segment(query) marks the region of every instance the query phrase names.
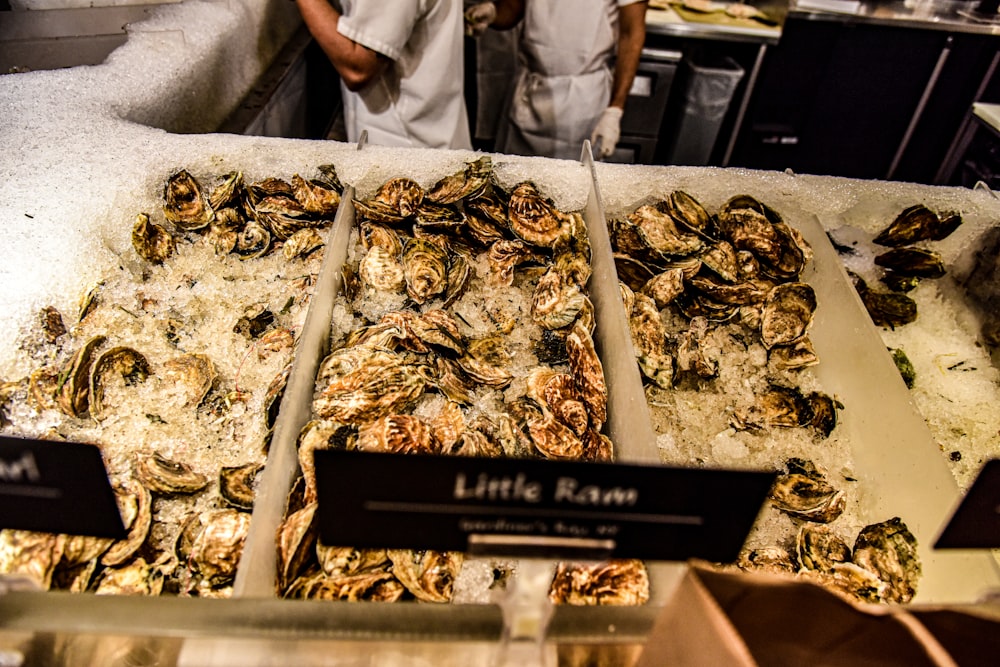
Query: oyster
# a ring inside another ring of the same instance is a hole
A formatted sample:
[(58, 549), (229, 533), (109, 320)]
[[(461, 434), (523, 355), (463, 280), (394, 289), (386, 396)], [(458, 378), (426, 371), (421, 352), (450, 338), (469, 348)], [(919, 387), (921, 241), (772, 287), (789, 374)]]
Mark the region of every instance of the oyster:
[(162, 590), (166, 573), (173, 569), (173, 564), (165, 555), (152, 564), (146, 562), (144, 558), (138, 557), (126, 565), (115, 567), (110, 567), (104, 570), (95, 592), (98, 595), (142, 595), (155, 596), (160, 594)]
[(779, 345), (789, 345), (802, 338), (811, 324), (817, 303), (814, 290), (808, 283), (790, 282), (777, 285), (769, 292), (764, 302), (761, 320), (761, 341), (765, 348), (770, 349)]
[(304, 258), (324, 245), (324, 241), (321, 235), (315, 228), (308, 227), (296, 231), (288, 238), (282, 248), (282, 252), (285, 259), (290, 261), (297, 258)]
[(214, 212), (207, 198), (203, 193), (198, 181), (186, 171), (182, 169), (169, 177), (164, 189), (164, 201), (163, 210), (166, 219), (182, 230), (191, 231), (202, 229), (208, 226), (214, 217)]
[(316, 515), (317, 503), (312, 502), (290, 514), (283, 520), (277, 531), (277, 582), (279, 595), (286, 591), (314, 552), (318, 530), (315, 519)]
[(351, 575), (329, 576), (322, 573), (316, 573), (296, 579), (285, 593), (285, 597), (293, 598), (328, 600), (384, 602), (393, 602), (399, 600), (406, 590), (402, 583), (389, 572), (383, 571), (375, 571)]
[(566, 339), (566, 344), (571, 374), (580, 396), (588, 411), (592, 426), (599, 430), (607, 419), (607, 404), (608, 392), (602, 364), (595, 349), (593, 340), (589, 331), (578, 321), (573, 327)]
[(392, 573), (419, 600), (430, 602), (449, 602), (452, 597), (454, 582), (463, 564), (463, 554), (456, 552), (422, 551), (404, 550), (388, 550), (387, 554), (392, 563)]
[(531, 311), (532, 319), (542, 327), (548, 329), (559, 329), (570, 325), (575, 321), (588, 299), (577, 283), (568, 279), (566, 275), (553, 266), (540, 278), (532, 295)]
[(67, 332), (64, 321), (60, 312), (55, 308), (51, 306), (47, 306), (40, 311), (38, 319), (43, 339), (49, 343), (55, 343), (57, 339)]
[(640, 207), (628, 216), (628, 221), (634, 226), (643, 245), (664, 259), (674, 257), (685, 257), (700, 251), (704, 246), (704, 241), (698, 235), (682, 231), (678, 228), (674, 218), (657, 206), (651, 205), (645, 205)]
[(405, 414), (393, 414), (381, 417), (370, 423), (360, 427), (357, 442), (357, 448), (362, 451), (394, 453), (442, 453), (442, 447), (436, 438), (430, 424), (417, 416)]
[(649, 599), (649, 575), (643, 562), (638, 560), (611, 560), (603, 563), (559, 563), (550, 587), (549, 598), (554, 604), (587, 605), (644, 605)]
[(80, 417), (88, 410), (89, 404), (91, 359), (95, 349), (105, 342), (106, 337), (98, 335), (87, 340), (81, 348), (77, 350), (60, 372), (59, 377), (59, 386), (56, 396), (56, 404), (66, 414), (73, 417)]
[(214, 364), (208, 356), (201, 354), (186, 354), (169, 360), (164, 364), (165, 370), (165, 377), (170, 381), (175, 383), (185, 399), (185, 406), (196, 406), (200, 404), (211, 389), (215, 382), (217, 375)]
[(138, 255), (147, 261), (156, 264), (161, 263), (173, 254), (175, 247), (173, 236), (161, 226), (150, 222), (148, 214), (139, 213), (133, 226), (131, 238), (133, 247)]
[(946, 272), (941, 257), (935, 252), (921, 248), (911, 247), (902, 247), (890, 250), (875, 257), (874, 261), (876, 265), (889, 269), (901, 276), (935, 279), (942, 277)]
[(330, 218), (337, 212), (341, 199), (340, 192), (332, 185), (320, 179), (306, 180), (296, 173), (291, 180), (292, 191), (296, 201), (301, 205), (306, 213), (323, 218)]
[(422, 304), (431, 298), (443, 293), (447, 289), (448, 267), (448, 254), (438, 246), (426, 240), (414, 238), (405, 243), (401, 258), (407, 293), (416, 303)]
[(157, 451), (150, 455), (141, 455), (137, 457), (134, 466), (134, 472), (136, 479), (152, 492), (160, 493), (166, 495), (195, 493), (208, 485), (209, 478), (193, 469), (184, 463), (167, 459)]
[(398, 255), (381, 245), (376, 245), (370, 249), (362, 259), (359, 268), (359, 278), (365, 284), (379, 291), (392, 292), (402, 291), (406, 284), (406, 277), (402, 264), (399, 260)]
[[(658, 309), (664, 309), (685, 291), (683, 270), (679, 268), (672, 268), (658, 274), (649, 279), (642, 287), (640, 291), (652, 298)], [(632, 311), (628, 307), (627, 312)]]
[(91, 366), (89, 385), (89, 408), (91, 416), (98, 421), (104, 418), (104, 389), (110, 375), (115, 374), (120, 375), (127, 385), (133, 385), (146, 379), (150, 373), (149, 365), (145, 357), (137, 351), (128, 347), (118, 346), (101, 353)]
[(232, 250), (240, 259), (252, 259), (264, 256), (271, 248), (272, 234), (266, 227), (258, 222), (252, 221), (247, 223), (237, 235), (235, 244)]
[(243, 207), (246, 190), (243, 175), (241, 171), (234, 171), (222, 176), (217, 184), (209, 195), (209, 203), (216, 215), (222, 209)]
[(152, 497), (150, 491), (137, 480), (130, 478), (115, 486), (115, 495), (123, 523), (128, 532), (123, 539), (115, 541), (102, 555), (100, 561), (102, 565), (111, 566), (119, 565), (131, 558), (146, 541), (152, 523)]
[(338, 547), (328, 546), (318, 541), (316, 545), (316, 553), (320, 567), (327, 576), (334, 577), (357, 574), (364, 572), (379, 571), (387, 569), (391, 564), (386, 551), (382, 549), (359, 549), (351, 547)]
[(451, 204), (469, 198), (473, 198), (481, 194), (488, 184), (492, 169), (492, 161), (490, 156), (484, 156), (475, 161), (468, 163), (464, 170), (440, 180), (427, 193), (427, 199), (440, 204)]
[(949, 214), (943, 218), (921, 203), (906, 208), (894, 219), (892, 223), (876, 235), (873, 240), (875, 244), (891, 247), (899, 247), (926, 240), (942, 240), (952, 233), (962, 222), (961, 217), (956, 214)]
[(871, 289), (863, 279), (856, 275), (852, 274), (855, 289), (861, 299), (864, 306), (875, 325), (892, 328), (913, 322), (917, 317), (917, 304), (913, 299), (903, 294), (893, 292), (887, 293)]
[(634, 306), (631, 312), (629, 320), (631, 335), (640, 369), (645, 377), (661, 388), (668, 389), (673, 385), (674, 359), (669, 350), (667, 332), (658, 310), (652, 299), (641, 293), (636, 293)]
[(851, 562), (852, 557), (851, 548), (844, 539), (825, 524), (805, 523), (800, 527), (796, 543), (798, 561), (803, 568), (826, 573), (831, 572), (835, 565)]
[(513, 284), (514, 271), (518, 266), (530, 262), (542, 262), (542, 257), (531, 247), (519, 240), (499, 239), (491, 244), (487, 255), (491, 271), (491, 278), (495, 283), (509, 286)]
[(474, 381), (494, 387), (503, 387), (510, 383), (514, 375), (508, 370), (512, 359), (504, 341), (504, 336), (499, 333), (470, 341), (465, 352), (457, 361), (460, 368)]
[(845, 506), (844, 492), (834, 488), (826, 481), (825, 477), (811, 462), (799, 459), (790, 459), (786, 465), (787, 470), (776, 479), (769, 493), (769, 497), (773, 505), (790, 516), (820, 523), (829, 523), (839, 517)]
[(886, 521), (869, 525), (862, 529), (856, 539), (853, 552), (853, 563), (876, 574), (878, 578), (888, 585), (882, 596), (886, 601), (896, 603), (905, 603), (910, 601), (916, 593), (916, 585), (921, 573), (921, 566), (917, 550), (917, 540), (898, 516)]
[(778, 546), (771, 546), (753, 549), (740, 554), (738, 564), (741, 569), (747, 571), (757, 571), (782, 574), (794, 574), (799, 568), (794, 555), (786, 548)]
[(361, 217), (378, 222), (398, 222), (416, 213), (424, 198), (425, 194), (421, 186), (410, 178), (394, 178), (384, 183), (372, 198), (366, 201), (354, 200), (355, 207)]
[(658, 206), (678, 223), (688, 230), (707, 238), (713, 238), (712, 222), (711, 217), (701, 204), (695, 198), (683, 191), (678, 190), (671, 193), (666, 200)]
[(194, 521), (195, 526), (189, 550), (184, 559), (190, 571), (200, 578), (201, 582), (213, 588), (226, 585), (234, 579), (237, 567), (249, 529), (251, 514), (233, 509), (224, 509), (207, 512), (197, 515)]
[(551, 247), (557, 239), (571, 233), (573, 224), (572, 217), (559, 211), (550, 200), (542, 196), (535, 185), (529, 182), (522, 182), (515, 187), (511, 193), (508, 208), (508, 223), (512, 232), (527, 243), (542, 247)]
[(584, 443), (573, 431), (570, 427), (557, 419), (553, 413), (547, 411), (534, 413), (529, 411), (525, 420), (524, 426), (535, 449), (546, 458), (560, 460), (578, 460), (583, 458), (585, 453)]
[(251, 510), (254, 504), (256, 479), (263, 467), (260, 463), (249, 463), (241, 466), (221, 467), (219, 481), (220, 494), (227, 504), (237, 509), (246, 510)]
[(28, 578), (45, 591), (50, 588), (54, 571), (62, 556), (67, 536), (19, 530), (5, 529), (0, 532), (0, 573), (7, 575), (20, 575)]
[(407, 363), (398, 355), (389, 355), (381, 365), (364, 365), (339, 377), (334, 378), (314, 403), (314, 408), (318, 416), (350, 424), (355, 424), (373, 420), (399, 411), (413, 404), (423, 393), (430, 378), (429, 370), (425, 366)]

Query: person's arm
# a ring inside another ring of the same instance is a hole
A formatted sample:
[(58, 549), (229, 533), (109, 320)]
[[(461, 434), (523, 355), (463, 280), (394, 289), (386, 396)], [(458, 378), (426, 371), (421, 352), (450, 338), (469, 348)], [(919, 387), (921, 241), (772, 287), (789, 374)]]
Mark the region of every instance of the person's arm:
[(379, 75), (389, 63), (389, 59), (373, 50), (359, 44), (339, 33), (337, 27), (342, 15), (325, 0), (296, 0), (300, 12), (313, 37), (328, 57), (349, 90), (354, 91), (361, 90)]
[(610, 105), (624, 109), (625, 104), (636, 74), (646, 34), (645, 16), (648, 2), (644, 0), (619, 8), (619, 33)]
[(496, 16), (491, 23), (492, 28), (500, 30), (505, 30), (513, 28), (521, 21), (524, 16), (525, 10), (525, 0), (498, 0), (495, 2), (496, 8)]

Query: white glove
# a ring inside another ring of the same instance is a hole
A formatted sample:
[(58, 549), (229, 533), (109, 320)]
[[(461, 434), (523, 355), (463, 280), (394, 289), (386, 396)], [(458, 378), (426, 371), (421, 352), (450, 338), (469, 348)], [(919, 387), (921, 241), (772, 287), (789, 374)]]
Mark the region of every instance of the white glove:
[(495, 2), (482, 2), (471, 6), (464, 14), (465, 24), (465, 34), (468, 36), (479, 36), (483, 34), (495, 18), (497, 12)]
[(602, 113), (591, 135), (591, 144), (596, 147), (597, 153), (595, 157), (601, 159), (608, 157), (613, 153), (620, 137), (620, 125), (623, 112), (622, 108), (614, 106), (609, 106)]

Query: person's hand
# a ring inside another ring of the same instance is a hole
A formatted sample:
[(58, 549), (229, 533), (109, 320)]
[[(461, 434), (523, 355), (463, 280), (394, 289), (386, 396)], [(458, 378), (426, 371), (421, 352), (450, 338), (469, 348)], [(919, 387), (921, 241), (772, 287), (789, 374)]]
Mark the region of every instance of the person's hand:
[(497, 12), (495, 2), (482, 2), (471, 6), (466, 11), (464, 15), (465, 23), (465, 33), (469, 36), (479, 36), (483, 34), (495, 18)]
[(602, 159), (610, 156), (614, 151), (620, 137), (620, 125), (623, 112), (622, 108), (614, 106), (609, 106), (602, 113), (593, 131), (590, 139), (592, 146), (597, 146), (597, 159)]

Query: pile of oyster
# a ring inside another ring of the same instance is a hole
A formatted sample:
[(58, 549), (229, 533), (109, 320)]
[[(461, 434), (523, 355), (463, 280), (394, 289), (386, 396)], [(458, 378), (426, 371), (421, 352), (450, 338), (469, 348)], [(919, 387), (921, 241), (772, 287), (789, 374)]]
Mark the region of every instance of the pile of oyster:
[(228, 596), (249, 527), (258, 474), (265, 461), (267, 442), (291, 360), (296, 331), (304, 319), (312, 283), (321, 263), (319, 227), (330, 224), (340, 199), (331, 167), (321, 169), (322, 180), (306, 181), (295, 175), (290, 184), (274, 177), (246, 186), (239, 172), (226, 174), (209, 193), (186, 169), (169, 176), (163, 189), (162, 223), (141, 212), (131, 233), (132, 246), (140, 261), (124, 256), (122, 266), (87, 292), (72, 317), (48, 306), (22, 335), (20, 348), (36, 367), (26, 378), (3, 384), (3, 434), (99, 444), (128, 534), (121, 541), (7, 530), (0, 533), (0, 572), (25, 574), (41, 587), (112, 594)]
[[(613, 444), (601, 431), (606, 418), (607, 390), (602, 365), (594, 347), (595, 312), (586, 290), (591, 273), (590, 244), (581, 214), (561, 211), (530, 182), (521, 182), (506, 192), (494, 179), (490, 157), (483, 157), (426, 189), (407, 176), (387, 180), (371, 197), (354, 201), (358, 222), (343, 272), (344, 287), (331, 333), (334, 349), (319, 367), (311, 420), (301, 431), (298, 443), (301, 477), (289, 497), (285, 519), (277, 531), (278, 591), (281, 596), (349, 600), (451, 601), (464, 556), (459, 553), (365, 550), (323, 544), (316, 538), (316, 497), (313, 452), (324, 447), (377, 452), (500, 457), (541, 457), (563, 460), (612, 460)], [(603, 589), (601, 602), (643, 601), (648, 597), (645, 570), (641, 563), (609, 563), (599, 572), (567, 565), (578, 577), (563, 573), (552, 597), (558, 601), (578, 602), (589, 598), (580, 591), (589, 586)], [(630, 581), (619, 596), (607, 590), (608, 582)]]
[[(879, 279), (890, 291), (882, 291), (872, 288), (858, 275), (852, 274), (855, 288), (874, 323), (881, 327), (893, 328), (913, 322), (917, 317), (917, 303), (906, 294), (913, 290), (921, 279), (935, 279), (943, 277), (947, 273), (939, 253), (924, 246), (931, 242), (946, 239), (963, 221), (958, 213), (937, 214), (921, 203), (904, 209), (892, 222), (872, 239), (873, 243), (890, 249), (875, 256), (874, 264), (882, 269)], [(845, 253), (853, 252), (853, 248), (838, 246), (838, 251)]]
[[(713, 215), (686, 192), (676, 191), (663, 200), (641, 206), (628, 215), (608, 222), (638, 364), (646, 385), (646, 395), (664, 461), (671, 464), (777, 468), (786, 467), (769, 493), (769, 511), (762, 516), (739, 562), (742, 568), (811, 572), (830, 586), (863, 598), (897, 601), (911, 597), (919, 574), (912, 537), (903, 525), (898, 534), (908, 536), (906, 592), (900, 592), (894, 568), (876, 571), (862, 549), (855, 560), (831, 526), (854, 504), (843, 487), (856, 483), (849, 473), (849, 454), (834, 435), (840, 402), (819, 390), (807, 369), (820, 363), (808, 336), (818, 301), (812, 286), (800, 279), (813, 254), (801, 234), (770, 207), (748, 195), (733, 196)], [(841, 481), (829, 478), (828, 469), (837, 469)], [(752, 547), (755, 541), (775, 546)]]

